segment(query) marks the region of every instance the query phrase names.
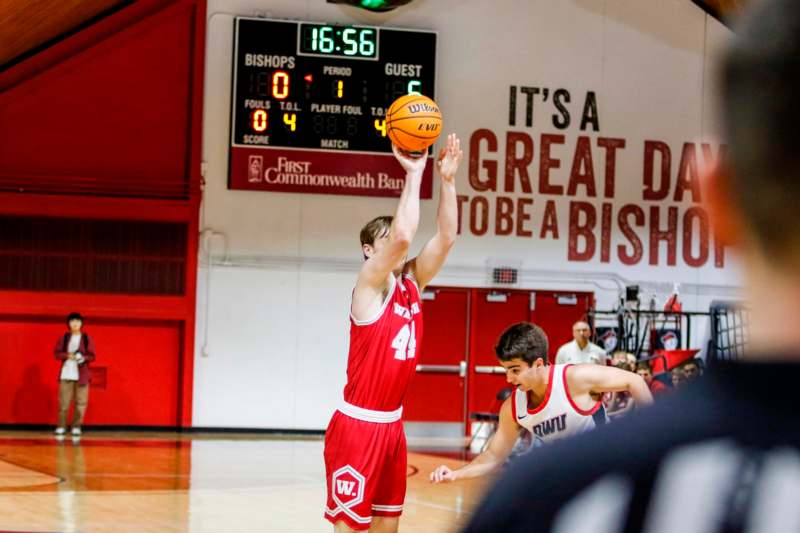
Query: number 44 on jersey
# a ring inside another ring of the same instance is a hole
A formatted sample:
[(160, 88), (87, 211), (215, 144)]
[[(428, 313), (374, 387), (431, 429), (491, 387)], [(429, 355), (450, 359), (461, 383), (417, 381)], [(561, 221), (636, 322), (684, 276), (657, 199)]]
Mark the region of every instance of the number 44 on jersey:
[(416, 338), (415, 325), (412, 321), (409, 326), (409, 324), (404, 325), (392, 342), (391, 347), (395, 349), (395, 359), (401, 360), (414, 359), (416, 352)]

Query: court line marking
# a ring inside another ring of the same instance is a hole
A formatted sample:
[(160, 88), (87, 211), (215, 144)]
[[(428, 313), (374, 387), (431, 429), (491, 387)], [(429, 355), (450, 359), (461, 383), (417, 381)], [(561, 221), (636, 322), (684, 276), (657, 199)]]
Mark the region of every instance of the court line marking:
[[(56, 480), (49, 483), (44, 483), (38, 486), (57, 485), (65, 482), (67, 480), (56, 473), (52, 473), (23, 465), (7, 459), (5, 455), (0, 455), (0, 462), (3, 462), (9, 465), (51, 478)], [(2, 492), (9, 492), (9, 488), (13, 491), (14, 487), (3, 487)]]

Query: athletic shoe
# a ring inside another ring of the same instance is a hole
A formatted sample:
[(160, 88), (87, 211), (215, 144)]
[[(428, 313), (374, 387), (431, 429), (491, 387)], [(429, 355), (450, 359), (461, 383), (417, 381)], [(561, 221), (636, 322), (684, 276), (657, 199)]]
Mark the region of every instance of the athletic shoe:
[(72, 428), (72, 429), (71, 433), (73, 437), (80, 437), (81, 435), (81, 429), (79, 428)]
[(54, 432), (56, 436), (61, 436), (65, 435), (66, 431), (66, 428), (62, 427), (57, 427)]

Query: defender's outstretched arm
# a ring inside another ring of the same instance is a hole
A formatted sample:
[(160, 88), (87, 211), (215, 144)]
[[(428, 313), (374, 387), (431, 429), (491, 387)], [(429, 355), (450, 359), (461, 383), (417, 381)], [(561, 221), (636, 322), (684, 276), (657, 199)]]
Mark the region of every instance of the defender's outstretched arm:
[(653, 401), (653, 397), (645, 381), (637, 374), (616, 368), (592, 364), (582, 364), (569, 367), (567, 377), (570, 390), (577, 394), (586, 393), (601, 394), (605, 392), (615, 392), (626, 391), (630, 393), (637, 406), (650, 405)]
[(506, 400), (501, 408), (497, 430), (490, 442), (488, 448), (468, 464), (456, 470), (451, 470), (448, 466), (441, 465), (430, 474), (430, 482), (437, 483), (479, 477), (490, 473), (502, 466), (510, 454), (519, 435), (519, 426), (514, 422), (511, 404), (513, 396)]

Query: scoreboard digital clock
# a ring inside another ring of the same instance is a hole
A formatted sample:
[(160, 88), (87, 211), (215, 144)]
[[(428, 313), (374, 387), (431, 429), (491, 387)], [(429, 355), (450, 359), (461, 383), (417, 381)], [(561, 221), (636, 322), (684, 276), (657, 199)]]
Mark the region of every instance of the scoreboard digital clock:
[[(279, 191), (378, 196), (399, 196), (403, 185), (403, 173), (393, 156), (385, 125), (385, 113), (391, 103), (400, 96), (414, 92), (434, 98), (436, 47), (436, 33), (426, 31), (236, 17), (234, 23), (234, 43), (229, 188)], [(429, 163), (423, 185), (422, 198), (431, 198), (431, 167)]]

